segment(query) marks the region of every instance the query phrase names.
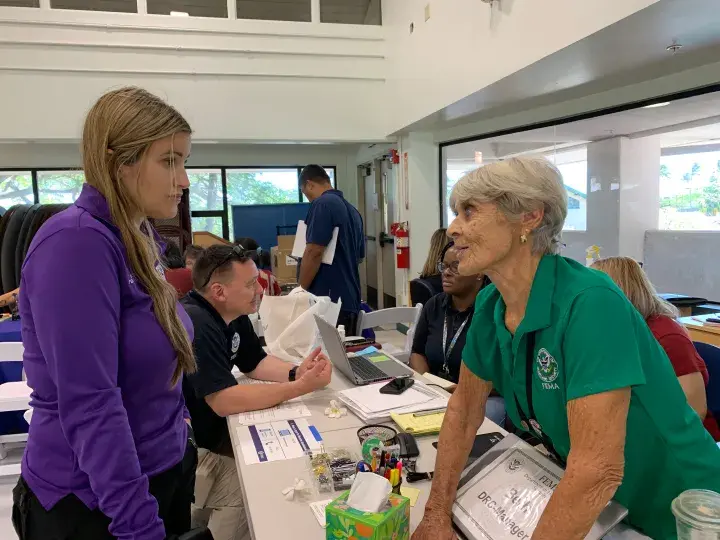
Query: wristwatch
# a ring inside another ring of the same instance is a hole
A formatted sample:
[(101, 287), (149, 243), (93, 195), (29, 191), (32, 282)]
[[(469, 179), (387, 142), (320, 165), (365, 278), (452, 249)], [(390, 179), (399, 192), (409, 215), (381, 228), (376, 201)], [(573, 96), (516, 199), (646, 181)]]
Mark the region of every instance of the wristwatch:
[(295, 366), (289, 370), (289, 374), (288, 379), (291, 383), (292, 382), (296, 380), (296, 375), (298, 368), (298, 366)]

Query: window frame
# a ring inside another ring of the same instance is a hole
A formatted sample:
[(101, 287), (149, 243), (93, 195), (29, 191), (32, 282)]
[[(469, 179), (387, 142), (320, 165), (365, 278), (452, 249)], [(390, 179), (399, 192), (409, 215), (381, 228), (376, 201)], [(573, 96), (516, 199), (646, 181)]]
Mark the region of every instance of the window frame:
[[(213, 169), (221, 171), (221, 176), (223, 203), (222, 209), (214, 210), (190, 210), (191, 219), (195, 217), (218, 217), (222, 219), (223, 238), (231, 241), (229, 227), (229, 208), (227, 192), (227, 171), (260, 170), (284, 170), (295, 169), (297, 173), (297, 190), (298, 198), (297, 203), (304, 203), (300, 182), (300, 173), (306, 165), (262, 165), (252, 166), (248, 165), (234, 166), (189, 166), (185, 168), (189, 174), (194, 170), (206, 170)], [(38, 172), (84, 171), (82, 167), (0, 167), (2, 172), (16, 172), (31, 173), (33, 196), (33, 204), (39, 204), (40, 196), (38, 182)], [(331, 181), (333, 188), (337, 190), (337, 165), (321, 165), (326, 171), (332, 171), (332, 177)]]

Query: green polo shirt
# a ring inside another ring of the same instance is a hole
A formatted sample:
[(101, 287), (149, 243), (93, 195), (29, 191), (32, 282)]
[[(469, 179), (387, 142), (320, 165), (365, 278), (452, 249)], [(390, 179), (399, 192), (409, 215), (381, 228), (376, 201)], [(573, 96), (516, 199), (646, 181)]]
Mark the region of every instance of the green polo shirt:
[(508, 415), (517, 427), (521, 421), (513, 394), (517, 395), (522, 408), (528, 412), (525, 386), (528, 333), (536, 332), (532, 361), (533, 404), (537, 420), (561, 456), (567, 458), (570, 446), (566, 405), (568, 401), (629, 386), (632, 390), (627, 425), (624, 479), (614, 498), (629, 510), (628, 522), (654, 539), (676, 539), (675, 522), (670, 507), (673, 499), (684, 490), (698, 488), (720, 492), (720, 451), (695, 412), (689, 406), (668, 358), (640, 315), (606, 274), (585, 267), (575, 261), (554, 255), (546, 255), (540, 262), (532, 287), (525, 315), (513, 337), (504, 324), (505, 305), (495, 286), (488, 286), (479, 294), (462, 359), (469, 369), (479, 377), (493, 383), (496, 390), (504, 397)]

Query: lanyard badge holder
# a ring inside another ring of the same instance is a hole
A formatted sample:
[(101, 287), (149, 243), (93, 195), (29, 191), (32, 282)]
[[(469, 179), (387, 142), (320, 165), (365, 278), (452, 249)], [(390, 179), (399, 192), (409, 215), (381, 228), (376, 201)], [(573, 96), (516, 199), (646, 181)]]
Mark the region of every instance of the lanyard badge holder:
[(548, 436), (543, 433), (542, 428), (536, 417), (533, 404), (533, 384), (532, 386), (533, 375), (532, 370), (535, 345), (535, 332), (528, 334), (526, 356), (526, 377), (525, 381), (526, 389), (526, 396), (528, 407), (528, 412), (526, 413), (521, 406), (516, 394), (514, 393), (517, 411), (521, 418), (522, 427), (540, 439), (554, 461), (564, 469), (566, 465), (565, 460), (559, 455)]
[(443, 344), (444, 361), (440, 375), (443, 379), (450, 380), (449, 365), (449, 359), (458, 339), (466, 325), (470, 317), (467, 315), (451, 340), (449, 347), (447, 343), (448, 333), (448, 329), (451, 317), (446, 310), (443, 332)]

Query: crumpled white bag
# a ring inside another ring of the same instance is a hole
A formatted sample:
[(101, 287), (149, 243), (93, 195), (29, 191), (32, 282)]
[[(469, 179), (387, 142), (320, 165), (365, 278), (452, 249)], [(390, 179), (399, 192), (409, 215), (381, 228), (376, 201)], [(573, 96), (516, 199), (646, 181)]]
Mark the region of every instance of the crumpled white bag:
[(341, 300), (334, 304), (329, 297), (317, 297), (299, 287), (284, 296), (264, 296), (259, 309), (260, 319), (269, 353), (287, 361), (295, 361), (302, 360), (316, 347), (322, 345), (314, 315), (318, 315), (334, 327), (337, 323), (341, 305)]

